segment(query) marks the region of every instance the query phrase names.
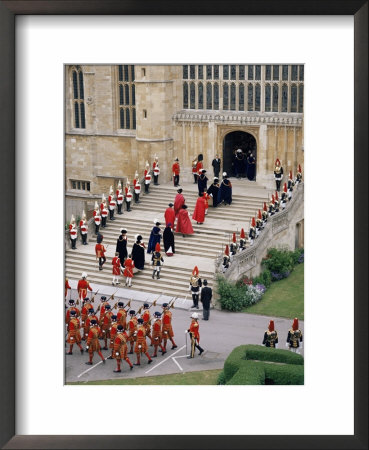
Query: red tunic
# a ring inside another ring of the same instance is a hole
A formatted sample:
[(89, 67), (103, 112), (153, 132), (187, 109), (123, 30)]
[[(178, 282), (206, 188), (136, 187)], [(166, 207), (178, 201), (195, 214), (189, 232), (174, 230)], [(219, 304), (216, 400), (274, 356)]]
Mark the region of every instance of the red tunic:
[(210, 200), (210, 195), (206, 192), (204, 192), (203, 197), (205, 200), (205, 209), (207, 210), (209, 206), (208, 203), (209, 198)]
[(178, 176), (180, 173), (180, 167), (179, 163), (174, 163), (172, 166), (172, 171), (175, 176)]
[(178, 214), (181, 209), (182, 205), (185, 204), (185, 199), (183, 195), (179, 193), (178, 193), (175, 198), (174, 204), (174, 208), (175, 216), (176, 218)]
[(193, 234), (194, 232), (188, 212), (186, 209), (181, 209), (178, 215), (177, 219), (178, 219), (177, 223), (176, 232), (184, 234)]
[(81, 342), (80, 329), (80, 323), (79, 319), (76, 318), (72, 318), (69, 323), (68, 326), (68, 330), (67, 343), (70, 344), (79, 343)]
[(192, 218), (194, 220), (197, 222), (202, 223), (204, 223), (205, 219), (205, 209), (206, 211), (205, 198), (203, 197), (199, 197), (197, 200), (194, 212)]
[(134, 350), (135, 353), (147, 353), (146, 331), (144, 326), (139, 326), (137, 330), (136, 342)]
[(120, 267), (121, 263), (120, 262), (120, 258), (116, 256), (115, 256), (112, 261), (113, 269), (113, 275), (120, 275)]
[(101, 217), (99, 211), (94, 210), (93, 212), (94, 220), (94, 221), (96, 225), (100, 225), (101, 219)]
[(83, 306), (81, 310), (81, 318), (83, 322), (85, 322), (88, 316), (88, 311), (89, 309), (93, 309), (93, 307), (91, 303), (86, 301)]
[(193, 319), (190, 325), (190, 331), (194, 336), (199, 344), (200, 341), (199, 328), (199, 324), (197, 320)]
[(100, 348), (99, 338), (101, 335), (101, 331), (100, 327), (96, 326), (93, 326), (89, 331), (87, 340), (86, 344), (89, 348), (88, 349), (89, 353), (93, 353), (95, 351), (100, 351), (101, 347)]
[(92, 290), (92, 288), (90, 286), (88, 281), (84, 279), (80, 279), (78, 283), (77, 288), (79, 294), (79, 298), (82, 300), (87, 297), (87, 290), (88, 288), (91, 292)]
[(133, 268), (135, 267), (134, 264), (133, 260), (131, 258), (127, 258), (124, 263), (125, 269), (123, 275), (126, 277), (132, 278), (133, 276)]
[(96, 244), (95, 247), (95, 251), (97, 258), (104, 257), (106, 249), (105, 248), (103, 244)]
[(117, 329), (118, 323), (113, 323), (110, 329), (110, 343), (109, 348), (114, 348), (114, 340), (117, 334)]
[(168, 207), (165, 212), (164, 214), (166, 225), (167, 227), (170, 222), (171, 224), (171, 228), (174, 229), (175, 215), (176, 217), (174, 209), (170, 207)]
[(66, 323), (70, 323), (69, 322), (71, 318), (70, 313), (72, 310), (76, 312), (75, 318), (76, 317), (78, 318), (80, 315), (80, 310), (77, 308), (73, 306), (67, 309), (66, 316), (66, 320), (65, 318)]
[(67, 295), (67, 290), (72, 288), (71, 287), (69, 284), (68, 279), (67, 278), (65, 281), (65, 298)]
[(196, 169), (196, 173), (199, 175), (201, 175), (201, 171), (203, 170), (203, 164), (200, 160), (198, 163), (197, 161)]
[(124, 308), (120, 308), (117, 313), (117, 323), (121, 325), (126, 329), (126, 321), (127, 313), (125, 309)]
[(167, 339), (169, 337), (174, 337), (174, 335), (171, 323), (172, 319), (172, 314), (171, 312), (166, 310), (163, 314), (162, 325), (162, 337), (163, 339)]

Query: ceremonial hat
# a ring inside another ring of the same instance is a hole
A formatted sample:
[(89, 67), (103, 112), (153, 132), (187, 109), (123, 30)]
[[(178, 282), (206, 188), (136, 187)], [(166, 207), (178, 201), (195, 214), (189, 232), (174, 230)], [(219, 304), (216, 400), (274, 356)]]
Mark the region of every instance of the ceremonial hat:
[(168, 222), (167, 227), (171, 227), (172, 225), (172, 223), (170, 222)]
[(148, 303), (144, 303), (143, 306), (145, 308), (149, 308), (149, 304)]
[(270, 332), (275, 330), (274, 327), (274, 321), (272, 320), (270, 320), (268, 327), (268, 329)]
[(222, 176), (225, 177), (227, 177), (227, 172), (223, 172)]
[(127, 185), (129, 186), (130, 184), (130, 182), (128, 178), (127, 177), (126, 184)]
[(280, 160), (277, 158), (275, 162), (276, 163), (274, 164), (279, 166), (280, 164)]
[(108, 303), (105, 307), (106, 310), (110, 310), (111, 308), (111, 307)]
[(177, 191), (178, 193), (182, 193), (183, 191), (182, 187), (181, 189), (180, 187)]
[(161, 248), (160, 250), (160, 244), (158, 243), (156, 243), (155, 250), (155, 252), (160, 252)]
[(205, 279), (203, 280), (203, 284), (206, 286), (208, 283), (209, 282)]
[(196, 319), (198, 319), (198, 314), (199, 313), (195, 312), (193, 314), (192, 312), (191, 318)]
[(236, 153), (237, 152), (238, 153), (242, 152), (242, 149), (237, 149)]
[(149, 164), (147, 160), (146, 161), (145, 165), (146, 167), (149, 166)]
[(85, 210), (83, 210), (82, 215), (82, 219), (85, 220), (86, 219), (86, 215)]
[(278, 201), (279, 201), (278, 192), (277, 190), (275, 193), (275, 200)]
[(198, 161), (202, 161), (203, 159), (203, 154), (199, 154), (198, 157)]
[(243, 228), (242, 228), (240, 233), (240, 237), (241, 239), (245, 239), (245, 233)]
[(106, 198), (105, 200), (105, 195), (103, 192), (102, 197), (102, 202), (105, 202)]
[(233, 233), (232, 242), (235, 243), (237, 242), (236, 237), (236, 233)]
[(137, 170), (135, 172), (135, 178), (137, 178), (139, 176)]
[(71, 222), (72, 224), (75, 220), (75, 218), (73, 214), (71, 216)]
[(199, 270), (197, 266), (195, 266), (192, 272), (193, 275), (196, 276), (199, 274)]
[(229, 256), (229, 248), (228, 243), (225, 247), (225, 251), (224, 254), (228, 256)]
[(218, 177), (214, 177), (213, 180), (214, 181), (219, 181), (219, 178)]
[(89, 308), (88, 311), (88, 313), (93, 314), (94, 313), (94, 309), (93, 308)]
[(87, 297), (86, 296), (83, 300), (83, 302), (85, 302), (89, 301), (89, 298)]
[(90, 323), (91, 323), (92, 326), (97, 325), (97, 321), (94, 319), (92, 319)]
[(113, 188), (111, 184), (109, 191), (109, 194), (113, 194)]
[(182, 209), (186, 209), (189, 207), (185, 204), (183, 204), (182, 207)]
[(70, 315), (73, 315), (71, 316), (76, 315), (76, 311), (75, 310), (71, 310), (70, 313)]
[(87, 278), (87, 273), (86, 272), (82, 272), (81, 276), (83, 277), (81, 278)]
[(179, 161), (178, 157), (173, 160), (175, 161)]
[(106, 296), (101, 296), (100, 300), (103, 301), (107, 300), (106, 299)]
[(112, 315), (111, 317), (112, 321), (116, 321), (117, 319), (117, 315)]
[(161, 312), (157, 311), (155, 311), (154, 314), (155, 317), (161, 317)]
[(260, 219), (261, 221), (262, 217), (261, 211), (259, 208), (258, 213), (258, 219)]
[(299, 163), (298, 168), (298, 172), (301, 173), (302, 172), (301, 167), (301, 166)]
[(267, 211), (267, 207), (266, 202), (264, 202), (263, 209), (263, 211)]
[(292, 326), (292, 328), (294, 331), (298, 330), (299, 326), (298, 319), (296, 318), (294, 318)]
[(274, 203), (275, 203), (275, 198), (273, 193), (272, 195), (271, 202)]
[(284, 185), (283, 189), (284, 193), (287, 193), (287, 183), (284, 183)]
[(293, 180), (292, 179), (292, 172), (290, 169), (289, 174), (289, 179)]
[(119, 302), (116, 304), (120, 307), (124, 307), (124, 303), (123, 302)]
[(99, 207), (97, 201), (95, 201), (95, 209), (98, 209)]
[(120, 332), (121, 332), (125, 329), (124, 328), (122, 325), (118, 325), (117, 327), (117, 331)]
[(169, 203), (168, 205), (169, 207), (173, 207), (175, 205), (173, 203)]
[(121, 234), (126, 234), (127, 232), (127, 230), (123, 228), (120, 230)]
[(202, 174), (206, 173), (206, 170), (204, 169), (203, 168), (201, 172)]
[(122, 185), (121, 187), (121, 181), (119, 180), (117, 187), (119, 189), (121, 189)]
[(154, 221), (154, 224), (158, 226), (158, 225), (162, 225), (161, 224), (156, 218)]
[(103, 236), (100, 232), (97, 236), (97, 243), (101, 244), (100, 243), (103, 241)]
[(142, 236), (139, 234), (135, 236), (136, 240), (137, 241), (141, 241), (142, 240)]
[(72, 299), (70, 299), (69, 301), (69, 305), (70, 303), (71, 305), (75, 303), (76, 302)]
[(252, 219), (251, 226), (254, 227), (256, 226), (255, 217), (252, 217)]
[(130, 310), (129, 313), (131, 315), (135, 315), (136, 311), (135, 313), (135, 310)]
[(143, 319), (142, 318), (138, 318), (137, 322), (140, 324), (144, 323), (143, 322)]
[(168, 307), (168, 303), (163, 303), (162, 306), (164, 308)]

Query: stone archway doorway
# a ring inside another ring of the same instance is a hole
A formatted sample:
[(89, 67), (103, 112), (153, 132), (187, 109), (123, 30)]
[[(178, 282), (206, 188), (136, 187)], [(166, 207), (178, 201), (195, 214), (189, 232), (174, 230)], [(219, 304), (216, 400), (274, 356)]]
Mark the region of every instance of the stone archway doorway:
[[(226, 135), (223, 140), (223, 171), (227, 172), (228, 176), (237, 176), (237, 169), (234, 163), (234, 156), (237, 149), (241, 149), (244, 155), (245, 165), (245, 170), (241, 176), (246, 177), (246, 175), (250, 179), (256, 180), (256, 175), (257, 143), (255, 138), (252, 134), (242, 131), (233, 131)], [(255, 159), (254, 170), (249, 169), (247, 162), (246, 164), (247, 156), (251, 151)]]

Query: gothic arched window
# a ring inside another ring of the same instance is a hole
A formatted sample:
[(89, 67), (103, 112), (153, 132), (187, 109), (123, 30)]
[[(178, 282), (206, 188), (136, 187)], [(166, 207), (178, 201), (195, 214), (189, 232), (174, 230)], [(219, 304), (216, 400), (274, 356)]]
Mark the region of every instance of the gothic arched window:
[(278, 112), (278, 97), (279, 91), (278, 93), (279, 88), (277, 84), (273, 84), (273, 112)]
[(133, 65), (118, 65), (118, 80), (119, 102), (119, 125), (121, 129), (136, 129), (136, 122), (135, 118), (136, 114), (135, 107), (135, 86), (134, 82), (135, 76), (135, 69)]
[(188, 84), (189, 83), (185, 82), (183, 84), (183, 107), (184, 109), (188, 109)]
[(257, 83), (255, 86), (255, 111), (260, 111), (260, 103), (261, 89), (260, 84)]
[(244, 111), (244, 84), (241, 83), (239, 86), (239, 109), (240, 111)]
[(191, 82), (190, 85), (190, 109), (195, 109), (195, 83)]
[(198, 109), (203, 109), (203, 84), (201, 83), (199, 83), (198, 88)]
[(215, 110), (219, 110), (219, 87), (218, 83), (215, 83), (214, 86), (214, 108)]
[(76, 66), (72, 68), (72, 78), (73, 92), (74, 114), (74, 128), (85, 128), (85, 116), (84, 93), (84, 85), (83, 74), (82, 70), (80, 66)]
[(212, 86), (210, 82), (206, 84), (206, 109), (212, 109)]
[(248, 111), (252, 111), (254, 110), (253, 103), (253, 86), (250, 82), (248, 85)]
[(223, 84), (223, 110), (228, 110), (229, 108), (229, 88), (227, 83)]
[(235, 110), (236, 108), (236, 88), (235, 83), (233, 83), (231, 84), (230, 101), (230, 108), (231, 110)]
[[(299, 89), (299, 106), (298, 110), (301, 114), (303, 112), (304, 94), (304, 85), (302, 84), (300, 84)], [(301, 67), (303, 67), (302, 65)]]
[(266, 112), (270, 112), (271, 110), (271, 88), (270, 84), (266, 84), (265, 87), (265, 110)]
[(288, 86), (285, 84), (283, 84), (282, 89), (282, 112), (287, 112), (288, 110)]
[(293, 84), (291, 87), (291, 107), (290, 111), (293, 112), (297, 112), (297, 85)]

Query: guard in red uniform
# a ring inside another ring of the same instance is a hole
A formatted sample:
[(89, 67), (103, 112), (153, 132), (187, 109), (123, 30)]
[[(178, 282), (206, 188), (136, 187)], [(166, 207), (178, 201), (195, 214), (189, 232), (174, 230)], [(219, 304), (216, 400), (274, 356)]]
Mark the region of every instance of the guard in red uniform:
[(153, 169), (154, 181), (154, 185), (159, 185), (158, 181), (158, 177), (160, 173), (160, 170), (158, 161), (158, 157), (156, 155), (153, 164)]
[[(203, 156), (201, 153), (198, 157), (196, 167), (197, 178), (198, 176), (199, 178), (202, 173), (203, 167), (202, 159), (203, 161)], [(197, 183), (198, 181), (198, 177), (196, 181)]]
[(113, 276), (112, 285), (115, 285), (120, 284), (119, 280), (118, 276), (119, 277), (121, 271), (120, 266), (121, 268), (121, 263), (118, 252), (116, 252), (114, 258), (112, 259), (112, 263), (113, 267), (112, 270)]
[(112, 314), (111, 319), (110, 338), (109, 350), (110, 348), (111, 350), (111, 355), (106, 359), (113, 359), (114, 347), (114, 342), (117, 332), (117, 327), (118, 325), (117, 320), (117, 316)]
[(129, 254), (127, 259), (126, 259), (124, 263), (124, 267), (125, 267), (123, 275), (127, 278), (126, 279), (125, 285), (129, 287), (132, 287), (133, 270), (135, 266), (133, 261), (132, 258), (131, 254)]
[(145, 354), (147, 356), (149, 365), (152, 361), (152, 360), (148, 352), (146, 338), (146, 332), (145, 328), (143, 324), (143, 320), (144, 319), (140, 318), (137, 320), (138, 324), (135, 347), (134, 352), (135, 350), (137, 361), (133, 364), (136, 365), (140, 365), (140, 362), (141, 354)]
[(192, 162), (192, 173), (194, 177), (194, 184), (197, 184), (198, 175), (197, 170), (197, 165), (198, 161), (196, 157)]
[(82, 219), (81, 219), (79, 224), (81, 237), (83, 246), (84, 245), (88, 245), (87, 241), (88, 227), (85, 211), (83, 211), (82, 215)]
[(119, 179), (118, 185), (116, 191), (116, 196), (118, 213), (119, 215), (123, 214), (122, 209), (123, 199), (123, 195), (121, 182)]
[(194, 312), (191, 316), (192, 320), (190, 326), (190, 328), (186, 331), (190, 334), (191, 342), (191, 349), (190, 354), (187, 358), (194, 358), (195, 352), (196, 347), (199, 351), (199, 355), (201, 355), (204, 351), (204, 349), (200, 347), (199, 343), (200, 341), (199, 327), (198, 318), (198, 313)]
[(74, 215), (71, 216), (71, 221), (69, 227), (69, 231), (72, 248), (74, 250), (76, 249), (77, 235), (77, 229), (75, 221)]
[(84, 341), (88, 334), (89, 329), (88, 331), (87, 327), (86, 322), (88, 318), (89, 310), (92, 309), (93, 311), (93, 307), (88, 297), (87, 297), (83, 299), (81, 311), (81, 325), (84, 330), (83, 332), (82, 341), (83, 339)]
[(127, 212), (130, 212), (131, 210), (132, 193), (131, 190), (130, 186), (130, 182), (127, 178), (125, 189), (125, 199)]
[(121, 372), (121, 359), (125, 360), (129, 365), (132, 370), (133, 366), (127, 355), (127, 335), (123, 329), (122, 325), (117, 325), (117, 332), (116, 336), (114, 340), (113, 357), (117, 360), (117, 368), (113, 371), (117, 373)]
[(234, 256), (237, 252), (237, 244), (236, 233), (233, 233), (232, 237), (232, 241), (230, 245), (230, 252), (231, 256)]
[(100, 227), (101, 223), (101, 219), (100, 210), (98, 205), (96, 201), (95, 202), (95, 208), (93, 212), (94, 221), (95, 225), (95, 234), (96, 236), (99, 232)]
[(68, 289), (71, 289), (71, 285), (70, 287), (69, 282), (67, 278), (65, 278), (65, 298), (67, 297)]
[(87, 278), (87, 274), (86, 272), (82, 272), (82, 279), (78, 281), (77, 289), (78, 293), (78, 296), (81, 301), (81, 303), (85, 297), (86, 299), (87, 295), (87, 289), (91, 291), (92, 291), (92, 288), (86, 278)]
[(135, 175), (135, 177), (133, 181), (134, 187), (135, 203), (137, 204), (141, 203), (139, 199), (139, 196), (141, 192), (141, 186), (138, 173), (136, 170)]
[(170, 310), (169, 311), (169, 307), (168, 303), (163, 303), (162, 307), (163, 309), (162, 330), (163, 347), (165, 352), (168, 338), (171, 341), (172, 345), (172, 349), (178, 348), (174, 341), (173, 336), (174, 338), (174, 335), (172, 327), (172, 314)]
[(135, 310), (131, 310), (129, 311), (130, 319), (127, 326), (128, 334), (129, 332), (127, 341), (130, 342), (130, 349), (129, 353), (133, 355), (133, 350), (134, 344), (136, 340), (137, 330), (137, 319), (135, 316), (136, 313)]
[(110, 186), (108, 201), (109, 210), (110, 220), (115, 220), (114, 215), (116, 204), (113, 188), (114, 187)]
[(99, 270), (101, 271), (103, 270), (103, 266), (106, 261), (105, 252), (107, 251), (102, 243), (103, 239), (103, 235), (102, 234), (98, 234), (97, 239), (97, 243), (95, 246), (95, 250), (96, 258), (98, 258), (99, 262)]
[(242, 251), (246, 249), (246, 238), (245, 233), (243, 228), (242, 228), (240, 233), (239, 250)]
[(118, 305), (117, 318), (117, 322), (118, 324), (123, 326), (124, 330), (125, 330), (127, 326), (126, 321), (127, 316), (127, 312), (124, 308), (124, 303), (122, 302), (118, 302), (117, 307)]
[(94, 363), (92, 363), (94, 352), (97, 352), (101, 359), (103, 363), (105, 363), (105, 359), (101, 352), (100, 347), (99, 338), (101, 335), (101, 330), (97, 323), (98, 322), (95, 319), (91, 320), (91, 328), (90, 328), (86, 344), (86, 348), (89, 353), (89, 361), (85, 363), (88, 365), (92, 365)]
[(176, 187), (180, 186), (179, 183), (180, 170), (179, 159), (177, 158), (176, 157), (172, 166), (173, 179), (174, 187)]
[(144, 328), (145, 326), (146, 335), (150, 340), (151, 344), (150, 342), (151, 347), (153, 344), (153, 340), (151, 334), (151, 315), (149, 309), (150, 307), (148, 303), (144, 303), (143, 306), (144, 310), (142, 316), (143, 322)]
[(151, 357), (157, 357), (157, 352), (159, 345), (160, 347), (163, 355), (167, 352), (161, 344), (162, 340), (162, 336), (161, 327), (162, 329), (161, 313), (157, 310), (154, 314), (155, 320), (152, 326), (152, 341), (154, 348), (154, 353)]
[(103, 193), (102, 200), (102, 201), (100, 205), (100, 210), (101, 218), (102, 222), (101, 227), (104, 228), (106, 227), (106, 223), (108, 214), (108, 211), (106, 203), (105, 195)]
[(147, 160), (146, 162), (144, 174), (145, 192), (145, 194), (149, 194), (149, 188), (151, 180), (150, 167), (150, 166)]
[(80, 327), (80, 322), (78, 318), (76, 316), (76, 312), (72, 310), (71, 312), (70, 310), (70, 321), (69, 321), (67, 330), (68, 330), (67, 342), (70, 346), (69, 350), (66, 355), (72, 355), (73, 345), (77, 344), (80, 349), (81, 353), (83, 353), (83, 349), (81, 345)]
[(262, 214), (263, 224), (265, 225), (266, 221), (267, 223), (268, 215), (268, 210), (266, 202), (264, 202), (263, 206), (263, 210)]
[(87, 339), (91, 326), (91, 321), (94, 320), (98, 323), (98, 319), (97, 314), (96, 316), (93, 308), (90, 308), (88, 311), (88, 316), (85, 322), (84, 331), (85, 334), (84, 335), (85, 339)]
[(112, 310), (111, 312), (111, 307), (108, 303), (105, 307), (105, 311), (104, 314), (100, 315), (100, 318), (99, 325), (101, 329), (103, 340), (104, 338), (104, 345), (103, 350), (108, 350), (107, 341), (110, 340), (110, 330), (112, 325), (112, 321), (111, 319), (113, 315)]
[(69, 300), (69, 305), (70, 305), (66, 312), (65, 323), (68, 324), (70, 320), (71, 316), (71, 313), (73, 310), (77, 318), (80, 316), (80, 311), (75, 305), (75, 301), (72, 299)]
[(106, 308), (109, 304), (106, 298), (106, 296), (101, 296), (100, 300), (101, 302), (98, 308), (97, 312), (100, 311), (100, 313), (99, 322), (100, 322), (106, 311)]
[(171, 228), (174, 229), (175, 216), (175, 212), (173, 208), (173, 203), (169, 203), (168, 206), (168, 208), (166, 209), (164, 214), (166, 226), (167, 227), (169, 223), (171, 224)]

